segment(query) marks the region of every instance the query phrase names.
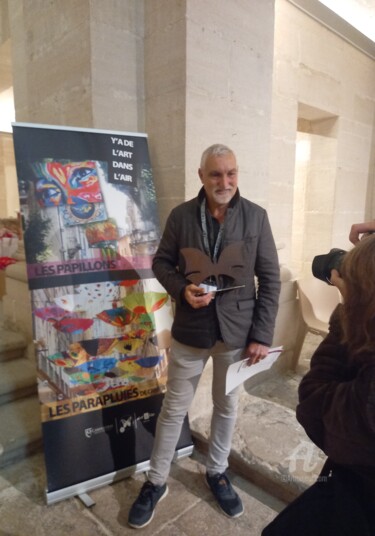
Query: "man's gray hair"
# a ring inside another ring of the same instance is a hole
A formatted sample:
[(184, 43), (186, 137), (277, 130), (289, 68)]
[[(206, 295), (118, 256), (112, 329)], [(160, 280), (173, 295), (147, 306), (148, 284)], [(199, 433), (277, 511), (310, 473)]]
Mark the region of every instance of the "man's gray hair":
[(202, 153), (200, 165), (201, 170), (205, 165), (207, 158), (211, 156), (221, 156), (231, 154), (235, 155), (234, 154), (234, 153), (228, 146), (221, 144), (214, 144), (210, 146)]

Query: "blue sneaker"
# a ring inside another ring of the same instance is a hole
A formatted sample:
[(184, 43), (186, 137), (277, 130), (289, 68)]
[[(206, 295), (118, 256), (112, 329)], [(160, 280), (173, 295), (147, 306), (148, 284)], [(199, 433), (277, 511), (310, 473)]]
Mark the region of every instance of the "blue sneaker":
[(146, 480), (142, 487), (138, 497), (131, 507), (128, 518), (128, 523), (131, 528), (142, 528), (149, 524), (153, 518), (156, 504), (164, 498), (165, 498), (168, 493), (167, 483), (161, 486), (157, 486)]
[(223, 513), (229, 517), (236, 518), (242, 515), (244, 511), (243, 505), (241, 499), (234, 489), (225, 473), (219, 474), (219, 473), (211, 476), (206, 472), (206, 482), (216, 499), (219, 506)]

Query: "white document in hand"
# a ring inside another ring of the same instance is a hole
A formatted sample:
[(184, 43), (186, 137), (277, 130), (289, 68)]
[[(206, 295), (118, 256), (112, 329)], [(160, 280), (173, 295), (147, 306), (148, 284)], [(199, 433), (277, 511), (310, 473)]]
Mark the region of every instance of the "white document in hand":
[(226, 395), (236, 387), (251, 377), (265, 370), (269, 369), (278, 358), (284, 348), (281, 346), (270, 349), (267, 356), (256, 364), (247, 367), (247, 359), (239, 360), (228, 367), (226, 379)]

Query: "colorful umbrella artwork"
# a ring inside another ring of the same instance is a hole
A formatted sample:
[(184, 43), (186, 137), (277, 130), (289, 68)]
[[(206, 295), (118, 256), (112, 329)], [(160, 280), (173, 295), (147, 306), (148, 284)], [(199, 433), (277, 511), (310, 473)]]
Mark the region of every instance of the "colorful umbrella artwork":
[(144, 340), (139, 338), (125, 338), (127, 339), (122, 339), (117, 341), (116, 344), (114, 344), (112, 348), (117, 350), (120, 354), (133, 355), (137, 352), (136, 351), (144, 346)]
[(69, 376), (72, 382), (78, 384), (87, 384), (94, 383), (100, 380), (116, 366), (117, 360), (113, 358), (108, 358), (106, 359), (98, 359), (90, 361), (76, 368), (79, 370), (70, 371)]
[(89, 360), (90, 356), (90, 354), (83, 348), (79, 342), (75, 343), (70, 344), (67, 352), (70, 357), (74, 362), (74, 366), (77, 366), (82, 364)]
[(147, 357), (142, 357), (135, 360), (135, 363), (144, 368), (150, 368), (154, 367), (159, 364), (162, 360), (162, 356), (145, 356)]
[(74, 360), (76, 364), (81, 364), (87, 361), (92, 357), (94, 357), (113, 354), (113, 353), (134, 355), (138, 349), (143, 347), (145, 343), (145, 335), (148, 333), (144, 330), (138, 330), (117, 338), (100, 338), (84, 340), (70, 344), (68, 351), (69, 356)]
[(33, 314), (39, 318), (53, 323), (57, 321), (67, 317), (71, 318), (74, 317), (70, 314), (66, 314), (68, 312), (61, 307), (57, 305), (45, 306), (47, 307), (38, 308), (33, 310)]
[(109, 309), (105, 310), (96, 315), (99, 319), (113, 326), (118, 327), (123, 327), (129, 324), (134, 320), (136, 315), (129, 310), (124, 307), (115, 307), (117, 308)]
[(77, 295), (73, 294), (67, 294), (65, 295), (54, 298), (55, 303), (60, 307), (66, 311), (72, 312), (77, 311), (85, 311), (86, 302), (81, 298)]
[(96, 314), (108, 306), (108, 302), (116, 301), (119, 294), (119, 290), (116, 284), (111, 282), (106, 282), (102, 283), (98, 283), (78, 285), (75, 289), (75, 294), (67, 294), (55, 298), (55, 303), (64, 309), (71, 312), (78, 311), (85, 311), (89, 309), (95, 314)]
[(102, 379), (104, 375), (104, 374), (91, 375), (90, 373), (86, 372), (79, 371), (77, 372), (69, 373), (69, 377), (72, 384), (82, 385), (85, 384), (92, 384)]
[(83, 364), (78, 367), (81, 371), (85, 372), (89, 372), (90, 374), (105, 373), (109, 371), (115, 367), (117, 363), (117, 358), (100, 358), (98, 359), (94, 359), (87, 362)]
[(57, 366), (64, 367), (68, 367), (68, 368), (76, 366), (76, 361), (66, 352), (59, 352), (52, 355), (48, 356), (48, 360), (50, 361)]
[(89, 303), (102, 300), (104, 299), (109, 300), (113, 300), (118, 294), (118, 289), (115, 283), (109, 281), (101, 283), (86, 284), (76, 287), (76, 292), (81, 296), (85, 298)]
[(156, 292), (146, 292), (144, 293), (132, 293), (123, 298), (122, 300), (125, 306), (137, 315), (154, 312), (158, 310), (167, 302), (168, 298), (168, 294), (164, 293)]
[(118, 286), (127, 287), (135, 286), (139, 281), (140, 280), (124, 280), (117, 282), (117, 284)]
[(53, 325), (55, 329), (63, 333), (68, 333), (72, 334), (84, 332), (91, 327), (93, 323), (93, 319), (83, 318), (63, 318), (63, 319), (55, 321)]
[(113, 345), (117, 342), (117, 339), (109, 338), (98, 338), (96, 339), (83, 340), (76, 344), (82, 348), (86, 352), (91, 356), (96, 356), (111, 353), (113, 349)]

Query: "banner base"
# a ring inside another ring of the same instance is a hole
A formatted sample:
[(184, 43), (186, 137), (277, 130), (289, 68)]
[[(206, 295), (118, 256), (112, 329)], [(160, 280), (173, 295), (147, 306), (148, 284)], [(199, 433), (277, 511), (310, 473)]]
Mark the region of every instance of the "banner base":
[[(47, 505), (51, 505), (60, 501), (77, 496), (80, 498), (86, 506), (92, 506), (92, 504), (86, 505), (86, 502), (81, 498), (87, 496), (87, 492), (92, 491), (101, 487), (111, 484), (135, 474), (148, 471), (150, 467), (150, 460), (146, 461), (108, 474), (71, 486), (52, 492), (46, 492), (46, 499)], [(190, 446), (176, 450), (173, 460), (174, 462), (185, 457), (191, 456), (195, 447), (191, 444)], [(93, 503), (92, 499), (88, 497), (90, 503)]]

